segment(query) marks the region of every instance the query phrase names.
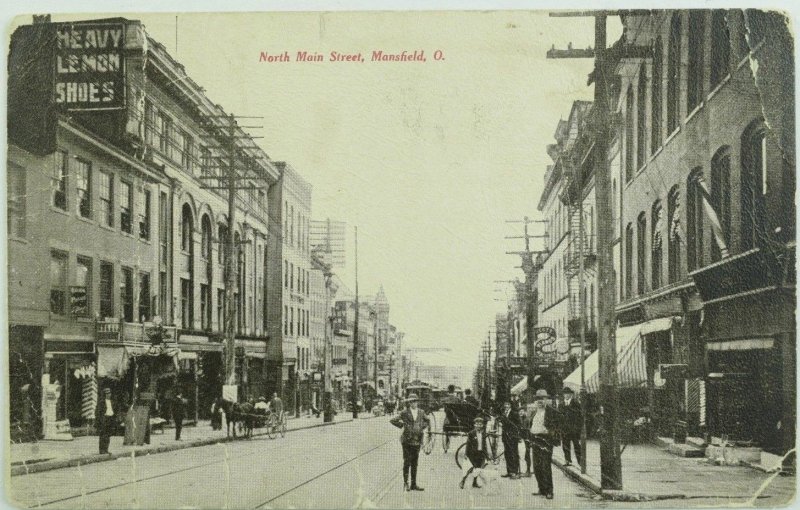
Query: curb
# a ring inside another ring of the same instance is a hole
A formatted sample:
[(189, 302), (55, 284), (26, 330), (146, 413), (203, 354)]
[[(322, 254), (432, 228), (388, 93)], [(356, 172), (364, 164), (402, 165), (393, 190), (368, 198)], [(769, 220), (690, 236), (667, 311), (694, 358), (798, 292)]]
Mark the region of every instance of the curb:
[[(19, 476), (72, 467), (82, 466), (95, 463), (109, 461), (129, 457), (140, 457), (153, 454), (165, 453), (173, 451), (234, 441), (233, 437), (224, 436), (217, 438), (207, 438), (175, 444), (166, 445), (120, 453), (115, 453), (108, 455), (94, 454), (82, 457), (54, 460), (27, 465), (26, 464), (11, 466), (10, 476)], [(295, 428), (287, 429), (287, 433), (320, 427), (337, 425), (354, 421), (351, 417), (350, 419), (326, 423), (322, 422)], [(254, 433), (252, 437), (265, 436), (266, 432)], [(359, 420), (372, 418), (376, 417), (371, 415), (364, 418), (359, 417)]]
[(595, 479), (587, 475), (581, 473), (579, 469), (571, 466), (567, 466), (559, 459), (553, 458), (552, 463), (556, 466), (570, 478), (597, 494), (601, 499), (620, 502), (636, 502), (651, 501), (671, 499), (686, 499), (687, 495), (678, 493), (672, 494), (655, 494), (635, 493), (622, 490), (604, 490)]

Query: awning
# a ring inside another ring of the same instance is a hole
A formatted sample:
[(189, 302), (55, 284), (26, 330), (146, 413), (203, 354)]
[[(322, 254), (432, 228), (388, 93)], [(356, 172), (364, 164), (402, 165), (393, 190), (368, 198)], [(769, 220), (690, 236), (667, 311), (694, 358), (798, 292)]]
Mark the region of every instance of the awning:
[[(652, 320), (644, 323), (617, 329), (616, 336), (617, 368), (619, 387), (640, 387), (646, 385), (647, 381), (644, 335), (671, 329), (674, 317), (666, 317)], [(588, 393), (596, 393), (599, 389), (599, 351), (595, 351), (584, 360), (584, 368), (585, 388)], [(581, 368), (580, 366), (563, 381), (563, 385), (577, 392), (581, 390)]]
[(117, 379), (121, 378), (127, 371), (130, 359), (127, 351), (124, 346), (97, 346), (97, 377)]
[[(527, 390), (528, 386), (528, 378), (529, 377), (525, 376), (510, 390), (512, 395), (518, 395), (522, 393)], [(534, 382), (540, 378), (540, 375), (536, 375), (534, 378)]]

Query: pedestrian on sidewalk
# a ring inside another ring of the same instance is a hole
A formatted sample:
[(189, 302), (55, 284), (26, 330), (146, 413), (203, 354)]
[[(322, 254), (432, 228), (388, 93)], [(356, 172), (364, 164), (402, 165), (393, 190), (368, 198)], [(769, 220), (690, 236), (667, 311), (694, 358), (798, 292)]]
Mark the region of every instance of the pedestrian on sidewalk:
[(582, 425), (582, 418), (581, 407), (572, 390), (568, 387), (564, 387), (563, 392), (563, 401), (560, 407), (561, 423), (561, 439), (565, 462), (566, 467), (571, 465), (573, 447), (577, 462), (581, 464), (582, 453), (580, 440)]
[(505, 453), (504, 456), (506, 461), (507, 473), (500, 476), (512, 479), (519, 479), (519, 455), (520, 425), (518, 412), (514, 411), (510, 400), (503, 403), (503, 409), (499, 417), (500, 422), (502, 426), (502, 439)]
[(108, 450), (110, 442), (110, 438), (115, 428), (117, 420), (117, 410), (114, 405), (112, 399), (112, 393), (110, 388), (106, 387), (103, 391), (103, 396), (99, 401), (97, 406), (96, 417), (97, 430), (99, 438), (99, 454), (111, 454)]
[(460, 489), (464, 489), (465, 483), (469, 476), (473, 475), (472, 487), (476, 488), (480, 488), (477, 482), (480, 472), (486, 465), (488, 460), (486, 438), (486, 434), (484, 430), (484, 422), (483, 417), (479, 416), (473, 419), (474, 428), (468, 433), (466, 447), (466, 456), (469, 461), (469, 465), (465, 465), (465, 473), (459, 485)]
[(531, 437), (534, 472), (539, 490), (533, 495), (542, 495), (549, 499), (553, 499), (553, 487), (551, 463), (552, 459), (553, 446), (556, 441), (554, 431), (558, 430), (558, 420), (557, 411), (549, 405), (549, 395), (545, 389), (538, 389), (535, 395), (535, 406), (531, 418), (530, 433)]
[(532, 475), (531, 466), (532, 468), (532, 454), (530, 428), (530, 419), (528, 415), (526, 407), (521, 405), (518, 411), (520, 423), (520, 430), (521, 436), (520, 438), (524, 444), (525, 450), (524, 459), (526, 463), (526, 471), (523, 476), (530, 478)]
[(212, 405), (211, 410), (211, 424), (212, 430), (222, 430), (223, 415), (223, 405), (222, 398), (218, 397)]
[(181, 392), (178, 392), (175, 397), (172, 407), (172, 414), (175, 425), (175, 441), (181, 441), (182, 422), (185, 416), (185, 412), (186, 402), (183, 398)]
[(409, 407), (400, 413), (400, 415), (390, 421), (392, 425), (402, 429), (401, 441), (403, 453), (403, 468), (404, 490), (409, 491), (420, 491), (425, 490), (417, 484), (417, 471), (419, 454), (423, 439), (425, 429), (431, 427), (428, 419), (418, 405), (418, 395), (411, 393), (406, 400)]

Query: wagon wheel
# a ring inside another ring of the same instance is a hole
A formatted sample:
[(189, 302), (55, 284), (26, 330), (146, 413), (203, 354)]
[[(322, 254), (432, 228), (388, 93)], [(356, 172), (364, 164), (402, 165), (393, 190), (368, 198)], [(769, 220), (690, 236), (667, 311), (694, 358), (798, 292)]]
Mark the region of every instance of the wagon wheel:
[(459, 469), (463, 469), (463, 467), (467, 461), (466, 452), (466, 442), (459, 446), (455, 453), (455, 460), (457, 465)]
[(266, 434), (270, 439), (274, 439), (275, 435), (275, 416), (271, 414), (267, 420), (265, 430)]

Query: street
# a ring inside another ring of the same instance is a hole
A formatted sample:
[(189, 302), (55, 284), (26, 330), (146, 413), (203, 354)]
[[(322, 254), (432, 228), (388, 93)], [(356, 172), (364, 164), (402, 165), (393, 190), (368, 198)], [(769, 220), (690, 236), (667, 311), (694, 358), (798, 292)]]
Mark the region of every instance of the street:
[[(356, 507), (409, 508), (447, 507), (452, 508), (501, 507), (528, 508), (532, 506), (563, 508), (641, 507), (642, 503), (623, 503), (598, 500), (592, 492), (568, 478), (554, 466), (555, 498), (550, 501), (530, 495), (537, 490), (534, 477), (515, 481), (499, 478), (494, 489), (458, 489), (460, 474), (452, 455), (462, 439), (453, 439), (449, 453), (443, 454), (439, 441), (430, 455), (420, 455), (418, 482), (425, 492), (404, 492), (400, 469), (402, 459), (397, 430), (388, 423), (388, 417), (379, 417), (289, 433), (282, 439), (255, 438), (251, 440), (193, 448), (135, 458), (129, 458), (11, 478), (9, 496), (13, 503), (23, 507), (76, 508), (348, 508)], [(774, 507), (792, 496), (794, 478), (779, 477), (755, 504)], [(725, 500), (696, 498), (691, 500), (692, 506), (744, 502), (746, 498)], [(649, 502), (654, 507), (684, 505), (686, 501)], [(502, 463), (497, 467), (500, 474), (505, 471)], [(629, 486), (635, 489), (635, 482), (629, 479)]]

